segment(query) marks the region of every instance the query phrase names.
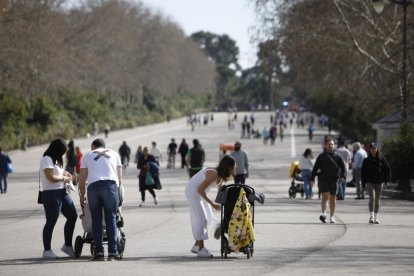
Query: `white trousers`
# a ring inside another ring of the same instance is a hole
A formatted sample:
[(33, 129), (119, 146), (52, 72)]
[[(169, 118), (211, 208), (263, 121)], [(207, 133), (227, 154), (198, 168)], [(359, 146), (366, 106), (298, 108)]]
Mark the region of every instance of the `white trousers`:
[(208, 233), (212, 228), (212, 227), (218, 223), (218, 219), (213, 215), (213, 211), (211, 205), (204, 201), (198, 194), (194, 194), (190, 192), (186, 191), (186, 197), (187, 197), (190, 209), (190, 216), (192, 231), (193, 236), (195, 240), (208, 240)]

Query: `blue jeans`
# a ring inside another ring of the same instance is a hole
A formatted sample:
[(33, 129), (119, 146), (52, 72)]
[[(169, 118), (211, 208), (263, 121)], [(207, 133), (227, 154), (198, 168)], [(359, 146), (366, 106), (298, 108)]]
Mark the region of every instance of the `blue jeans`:
[(103, 253), (102, 220), (102, 208), (104, 212), (108, 245), (108, 253), (115, 254), (118, 252), (117, 240), (116, 217), (119, 197), (118, 194), (118, 189), (115, 182), (111, 180), (101, 180), (92, 183), (87, 186), (87, 197), (92, 219), (92, 228), (94, 243), (96, 247), (96, 253)]
[(346, 179), (342, 180), (344, 181), (339, 180), (338, 183), (338, 192), (337, 194), (338, 198), (344, 199), (345, 198), (346, 186)]
[(0, 173), (0, 187), (1, 193), (6, 193), (7, 191), (7, 178), (8, 174), (6, 173)]
[(311, 174), (312, 174), (311, 170), (302, 170), (301, 175), (304, 182), (305, 195), (307, 196), (311, 196), (312, 194), (312, 187), (310, 183), (311, 179)]
[(43, 190), (43, 204), (45, 212), (46, 218), (46, 223), (43, 229), (43, 240), (44, 250), (51, 250), (51, 241), (54, 227), (58, 219), (60, 212), (65, 216), (67, 220), (64, 227), (64, 231), (65, 245), (72, 246), (72, 239), (75, 226), (77, 218), (77, 212), (71, 197), (66, 191), (66, 189), (60, 189), (56, 190)]

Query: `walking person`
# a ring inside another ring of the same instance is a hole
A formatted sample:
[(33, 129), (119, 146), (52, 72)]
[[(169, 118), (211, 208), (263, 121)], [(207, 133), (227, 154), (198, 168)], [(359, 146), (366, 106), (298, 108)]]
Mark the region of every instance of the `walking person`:
[(240, 149), (242, 145), (240, 141), (236, 141), (234, 145), (234, 152), (231, 153), (231, 156), (235, 159), (236, 163), (236, 169), (234, 179), (234, 183), (237, 184), (245, 184), (246, 178), (248, 178), (249, 174), (249, 164), (248, 157), (247, 153), (243, 150)]
[(141, 203), (138, 205), (141, 207), (145, 206), (146, 193), (145, 195), (145, 193), (147, 189), (152, 196), (153, 196), (154, 204), (157, 205), (158, 201), (154, 190), (155, 186), (150, 186), (145, 183), (145, 178), (146, 180), (147, 173), (150, 173), (150, 164), (148, 163), (154, 162), (152, 163), (157, 163), (155, 157), (149, 153), (148, 147), (144, 147), (143, 150), (143, 157), (138, 160), (138, 164), (137, 167), (140, 171), (138, 176), (139, 180), (139, 190), (141, 194)]
[(185, 139), (182, 139), (182, 140), (179, 147), (178, 152), (180, 153), (181, 157), (181, 168), (184, 169), (186, 165), (186, 156), (188, 152), (189, 148), (188, 144), (187, 144)]
[(186, 159), (186, 163), (189, 171), (189, 176), (190, 178), (200, 171), (203, 167), (203, 165), (205, 161), (205, 153), (200, 144), (198, 139), (194, 139), (193, 142), (193, 148), (191, 148), (188, 152)]
[(126, 141), (123, 141), (122, 144), (119, 149), (119, 153), (121, 160), (122, 166), (125, 170), (127, 166), (128, 167), (130, 159), (130, 155), (131, 151), (130, 147), (127, 145)]
[(73, 180), (76, 184), (77, 175), (76, 171), (76, 167), (78, 162), (78, 158), (76, 153), (73, 140), (70, 140), (68, 144), (68, 149), (66, 153), (66, 165), (65, 170), (70, 173), (73, 177)]
[(0, 147), (0, 188), (1, 194), (6, 193), (7, 193), (7, 188), (8, 184), (7, 179), (9, 173), (8, 168), (8, 164), (11, 164), (12, 162), (10, 158), (7, 154), (3, 153), (2, 149)]
[(313, 161), (312, 161), (314, 158), (312, 150), (308, 147), (304, 152), (300, 159), (299, 164), (299, 168), (301, 171), (301, 176), (304, 182), (305, 196), (306, 199), (311, 199), (313, 196), (313, 194), (311, 182), (311, 178), (313, 166)]
[(57, 259), (58, 257), (51, 248), (51, 243), (53, 231), (58, 219), (60, 212), (64, 215), (66, 219), (64, 230), (64, 243), (61, 249), (64, 253), (71, 257), (76, 257), (72, 245), (73, 234), (77, 218), (77, 213), (71, 196), (66, 187), (71, 184), (72, 175), (63, 169), (63, 156), (67, 150), (67, 143), (62, 139), (55, 139), (50, 144), (43, 156), (40, 162), (39, 177), (42, 184), (43, 192), (42, 196), (44, 211), (45, 209), (46, 222), (43, 229), (43, 258), (48, 259)]
[[(84, 156), (81, 168), (79, 185), (80, 197), (80, 204), (84, 205), (87, 200), (91, 213), (93, 238), (95, 249), (95, 253), (92, 260), (103, 261), (104, 257), (102, 220), (104, 215), (106, 229), (106, 234), (108, 242), (108, 261), (122, 259), (118, 252), (117, 233), (116, 219), (117, 209), (119, 205), (119, 188), (122, 183), (122, 166), (119, 154), (113, 150), (105, 148), (105, 141), (99, 138), (93, 141), (91, 145), (91, 151)], [(87, 189), (87, 199), (86, 198), (85, 189)], [(86, 181), (88, 184), (86, 188)]]
[(190, 217), (193, 237), (195, 242), (190, 251), (198, 256), (197, 257), (211, 258), (213, 255), (204, 245), (204, 241), (209, 238), (208, 232), (211, 227), (218, 219), (214, 217), (212, 208), (218, 211), (221, 209), (221, 205), (212, 201), (207, 195), (213, 185), (220, 189), (224, 182), (228, 181), (234, 174), (236, 162), (233, 157), (226, 155), (220, 160), (218, 167), (208, 167), (203, 169), (192, 177), (186, 186), (185, 190), (185, 194), (189, 204), (190, 212)]
[(380, 204), (380, 199), (382, 192), (384, 182), (386, 185), (389, 183), (391, 176), (391, 170), (388, 162), (384, 156), (380, 154), (376, 143), (371, 143), (369, 146), (369, 150), (368, 157), (363, 160), (361, 171), (361, 177), (362, 181), (366, 186), (369, 196), (369, 201), (368, 205), (370, 214), (369, 223), (379, 224), (378, 216)]
[(142, 158), (144, 154), (143, 153), (143, 149), (141, 145), (139, 145), (135, 154), (135, 156), (134, 163), (137, 164), (138, 164), (140, 159)]
[(335, 220), (336, 198), (338, 181), (340, 178), (345, 179), (345, 166), (340, 156), (334, 153), (334, 141), (330, 138), (326, 138), (326, 144), (325, 151), (320, 154), (317, 158), (312, 171), (311, 180), (311, 184), (314, 185), (314, 181), (317, 174), (319, 171), (318, 183), (319, 191), (322, 197), (321, 205), (322, 213), (320, 216), (320, 220), (324, 223), (326, 223), (326, 213), (329, 200), (330, 218), (330, 222), (335, 224)]
[(345, 179), (341, 180), (338, 186), (338, 189), (337, 200), (343, 200), (345, 199), (346, 185), (346, 178), (348, 173), (348, 169), (351, 164), (352, 155), (350, 151), (345, 147), (345, 143), (342, 139), (338, 139), (338, 147), (335, 151), (342, 159), (344, 163), (345, 167)]
[(152, 147), (149, 153), (155, 158), (157, 164), (159, 165), (162, 160), (162, 155), (160, 151), (157, 147), (157, 145), (155, 141), (152, 142)]
[(352, 167), (353, 169), (355, 182), (356, 190), (356, 194), (358, 196), (354, 199), (358, 200), (361, 199), (365, 199), (365, 187), (366, 186), (362, 185), (361, 178), (361, 170), (363, 161), (367, 156), (367, 154), (364, 149), (362, 149), (361, 145), (358, 141), (353, 144), (355, 155), (354, 153)]
[(178, 147), (176, 143), (174, 138), (172, 138), (170, 143), (169, 144), (167, 149), (168, 159), (168, 163), (167, 168), (171, 169), (175, 169), (175, 159), (177, 151), (177, 147)]

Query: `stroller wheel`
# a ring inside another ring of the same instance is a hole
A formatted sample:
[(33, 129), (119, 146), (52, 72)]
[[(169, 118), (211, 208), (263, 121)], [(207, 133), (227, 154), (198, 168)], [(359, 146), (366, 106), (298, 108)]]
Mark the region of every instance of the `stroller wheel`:
[(91, 243), (90, 250), (90, 252), (92, 256), (95, 256), (96, 252), (96, 247), (93, 240)]
[(119, 241), (119, 253), (121, 257), (123, 257), (123, 253), (125, 248), (126, 239), (124, 233), (120, 231), (120, 236), (118, 237)]
[(75, 257), (78, 258), (81, 256), (83, 245), (83, 238), (81, 236), (77, 236), (75, 240), (74, 253), (75, 251)]
[(246, 250), (247, 259), (250, 259), (251, 255), (250, 247), (247, 247)]

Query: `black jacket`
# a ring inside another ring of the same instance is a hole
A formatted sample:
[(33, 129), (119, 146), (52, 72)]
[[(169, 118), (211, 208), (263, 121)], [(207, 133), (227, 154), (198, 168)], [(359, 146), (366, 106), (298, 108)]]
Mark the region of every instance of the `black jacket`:
[(376, 184), (389, 182), (391, 177), (391, 172), (389, 164), (385, 157), (381, 155), (375, 156), (369, 154), (368, 157), (363, 160), (361, 171), (361, 179), (363, 184), (368, 183), (374, 183)]
[(340, 156), (334, 153), (322, 152), (317, 158), (314, 166), (312, 172), (311, 179), (313, 182), (319, 171), (319, 181), (331, 183), (337, 182), (339, 178), (346, 178), (344, 162)]

